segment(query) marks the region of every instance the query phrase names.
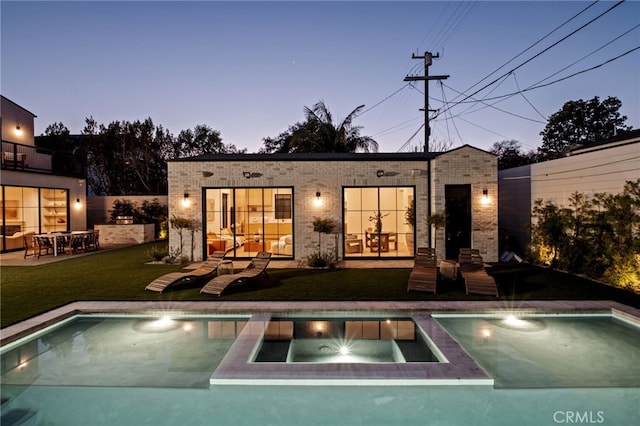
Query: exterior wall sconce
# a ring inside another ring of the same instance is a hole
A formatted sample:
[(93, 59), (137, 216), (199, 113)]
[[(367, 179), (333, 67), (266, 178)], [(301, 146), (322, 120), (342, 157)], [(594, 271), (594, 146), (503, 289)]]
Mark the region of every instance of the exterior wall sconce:
[(22, 135), (23, 132), (20, 125), (16, 125), (15, 132), (18, 135)]
[(191, 203), (190, 199), (189, 198), (189, 193), (187, 192), (185, 192), (182, 199), (181, 203), (184, 208), (186, 208), (190, 207)]
[(244, 177), (248, 179), (253, 178), (260, 177), (264, 174), (255, 172), (244, 171), (243, 174)]
[(376, 173), (376, 175), (378, 178), (387, 176), (388, 177), (396, 176), (400, 173), (392, 171), (377, 170)]
[(481, 204), (486, 206), (490, 204), (490, 198), (488, 194), (488, 189), (486, 188), (484, 188), (482, 192)]
[(77, 210), (81, 209), (82, 205), (82, 204), (79, 198), (77, 198), (74, 204), (74, 206)]
[(321, 192), (317, 191), (315, 195), (316, 195), (316, 197), (313, 201), (313, 205), (318, 208), (323, 206), (323, 201), (321, 197)]
[(211, 177), (213, 174), (213, 172), (207, 171), (199, 171), (198, 173), (201, 177), (206, 178)]

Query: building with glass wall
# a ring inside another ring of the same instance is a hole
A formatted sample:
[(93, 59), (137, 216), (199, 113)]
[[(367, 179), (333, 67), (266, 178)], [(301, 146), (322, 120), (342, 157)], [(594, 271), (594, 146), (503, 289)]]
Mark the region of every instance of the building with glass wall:
[(25, 239), (35, 234), (86, 229), (86, 182), (83, 175), (76, 173), (70, 177), (68, 172), (61, 172), (56, 165), (64, 161), (66, 157), (62, 156), (58, 157), (56, 152), (36, 147), (34, 135), (34, 122), (36, 115), (7, 98), (0, 96), (2, 155), (0, 183), (0, 250), (5, 251), (24, 249)]

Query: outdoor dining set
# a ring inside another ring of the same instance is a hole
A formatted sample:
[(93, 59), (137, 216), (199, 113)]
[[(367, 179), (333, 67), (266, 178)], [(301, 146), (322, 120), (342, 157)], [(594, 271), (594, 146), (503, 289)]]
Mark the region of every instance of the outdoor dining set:
[(39, 257), (44, 254), (52, 254), (57, 257), (60, 254), (73, 254), (100, 249), (99, 238), (99, 231), (95, 230), (88, 230), (84, 231), (57, 232), (46, 234), (34, 234), (31, 240), (25, 238), (25, 258), (31, 255)]

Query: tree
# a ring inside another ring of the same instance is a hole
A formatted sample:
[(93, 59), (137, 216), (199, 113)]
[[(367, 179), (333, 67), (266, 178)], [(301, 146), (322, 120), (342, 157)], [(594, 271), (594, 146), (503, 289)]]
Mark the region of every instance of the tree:
[(378, 148), (377, 142), (370, 137), (359, 135), (362, 127), (353, 125), (353, 121), (362, 110), (364, 105), (359, 106), (349, 113), (345, 119), (338, 123), (334, 122), (333, 116), (322, 100), (311, 108), (304, 106), (304, 112), (306, 121), (289, 127), (287, 131), (274, 138), (263, 138), (265, 147), (259, 151), (267, 153), (307, 153), (311, 152), (324, 153), (351, 153), (360, 151), (369, 152), (376, 152)]
[(561, 157), (565, 155), (568, 148), (607, 139), (619, 132), (631, 131), (631, 126), (625, 126), (626, 116), (621, 116), (619, 112), (621, 101), (614, 97), (609, 97), (600, 103), (598, 96), (588, 101), (579, 100), (566, 102), (560, 110), (549, 117), (546, 127), (540, 134), (542, 138), (542, 146), (537, 150), (542, 160), (547, 160)]
[(195, 126), (193, 130), (189, 129), (180, 131), (176, 141), (170, 146), (170, 150), (165, 156), (166, 159), (196, 156), (207, 153), (234, 153), (245, 152), (246, 150), (240, 150), (234, 145), (225, 145), (222, 141), (219, 131), (215, 130), (204, 124), (200, 124)]
[(81, 145), (87, 159), (87, 177), (90, 193), (97, 195), (126, 195), (167, 194), (167, 168), (166, 161), (170, 159), (212, 153), (244, 152), (231, 145), (223, 145), (220, 132), (205, 125), (197, 125), (194, 129), (182, 130), (177, 138), (161, 126), (156, 126), (150, 117), (143, 121), (115, 121), (106, 126), (96, 122), (91, 116), (85, 120)]
[(150, 117), (143, 121), (114, 121), (107, 126), (99, 125), (92, 117), (85, 120), (86, 124), (82, 132), (84, 149), (87, 154), (87, 175), (88, 185), (92, 193), (99, 195), (122, 195), (167, 194), (167, 172), (166, 163), (161, 154), (170, 149), (166, 146), (174, 141), (172, 135), (160, 126), (156, 127)]
[(506, 140), (499, 142), (495, 142), (490, 150), (491, 153), (495, 154), (498, 158), (498, 169), (501, 170), (533, 163), (535, 160), (535, 154), (532, 150), (527, 153), (523, 153), (520, 143), (515, 140)]

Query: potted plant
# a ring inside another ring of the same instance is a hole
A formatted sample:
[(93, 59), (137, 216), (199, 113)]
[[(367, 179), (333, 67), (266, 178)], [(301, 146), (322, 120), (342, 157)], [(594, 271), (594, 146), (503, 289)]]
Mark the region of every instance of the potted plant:
[(374, 229), (376, 234), (379, 234), (382, 230), (382, 218), (388, 216), (389, 212), (385, 214), (383, 214), (379, 211), (375, 212), (372, 213), (374, 214), (369, 217), (369, 221), (374, 222)]
[(405, 224), (409, 226), (410, 232), (405, 235), (405, 241), (408, 248), (411, 252), (414, 247), (414, 237), (415, 217), (415, 213), (414, 204), (412, 203), (406, 208), (404, 216), (405, 220)]
[(429, 225), (434, 227), (435, 231), (436, 237), (434, 241), (434, 248), (436, 248), (436, 244), (435, 241), (437, 241), (437, 230), (440, 228), (445, 226), (446, 222), (446, 214), (444, 213), (437, 213), (431, 215), (428, 220)]
[(307, 258), (307, 264), (312, 267), (320, 268), (329, 267), (335, 255), (330, 251), (321, 252), (321, 238), (322, 234), (329, 234), (333, 233), (337, 225), (333, 219), (329, 218), (314, 217), (314, 219), (312, 223), (314, 232), (318, 232), (319, 234), (318, 251), (310, 254)]

